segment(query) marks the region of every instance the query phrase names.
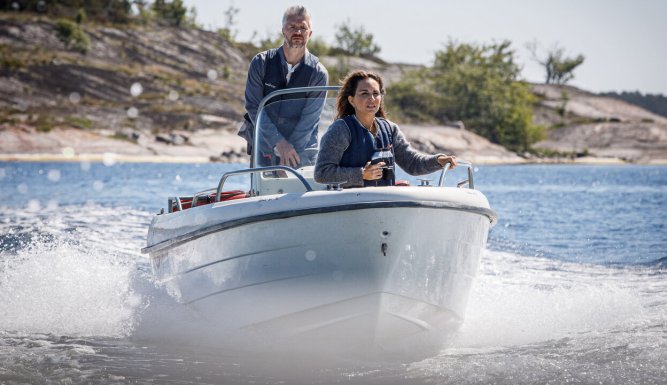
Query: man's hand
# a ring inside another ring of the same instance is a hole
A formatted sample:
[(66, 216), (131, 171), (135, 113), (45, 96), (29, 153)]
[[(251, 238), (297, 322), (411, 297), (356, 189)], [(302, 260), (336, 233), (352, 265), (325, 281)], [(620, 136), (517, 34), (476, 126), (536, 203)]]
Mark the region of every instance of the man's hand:
[(300, 163), (300, 158), (297, 152), (291, 144), (287, 140), (283, 139), (276, 144), (275, 148), (280, 158), (280, 165), (288, 166), (294, 168), (296, 168)]

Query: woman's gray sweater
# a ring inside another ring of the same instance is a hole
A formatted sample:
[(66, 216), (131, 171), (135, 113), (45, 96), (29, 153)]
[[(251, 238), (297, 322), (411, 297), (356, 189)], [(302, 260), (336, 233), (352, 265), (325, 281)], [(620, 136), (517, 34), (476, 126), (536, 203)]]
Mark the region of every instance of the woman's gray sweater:
[[(340, 162), (344, 152), (349, 147), (351, 140), (351, 132), (344, 119), (337, 119), (331, 125), (322, 138), (315, 168), (314, 177), (317, 183), (338, 183), (345, 182), (342, 187), (363, 187), (363, 167), (341, 167)], [(394, 122), (386, 121), (390, 124), (393, 141), (392, 145), (395, 163), (410, 175), (421, 175), (439, 171), (442, 167), (437, 160), (437, 156), (442, 154), (430, 155), (424, 154), (412, 148), (399, 128)]]

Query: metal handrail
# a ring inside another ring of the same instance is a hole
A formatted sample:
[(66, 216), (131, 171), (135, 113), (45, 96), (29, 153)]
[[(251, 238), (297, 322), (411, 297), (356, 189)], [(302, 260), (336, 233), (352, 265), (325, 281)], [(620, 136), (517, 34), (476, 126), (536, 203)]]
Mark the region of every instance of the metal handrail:
[(260, 172), (273, 171), (280, 171), (280, 170), (292, 173), (300, 180), (305, 187), (307, 191), (313, 191), (313, 190), (309, 183), (299, 172), (295, 170), (290, 167), (284, 166), (270, 166), (266, 167), (261, 167), (238, 170), (225, 173), (220, 180), (216, 191), (216, 195), (215, 202), (219, 202), (220, 200), (223, 185), (228, 177), (233, 176), (247, 174), (252, 174)]
[(193, 207), (194, 207), (197, 200), (202, 196), (207, 196), (211, 194), (212, 192), (217, 191), (213, 188), (211, 188), (206, 190), (200, 191), (198, 192), (193, 195), (193, 199), (192, 203)]
[(169, 197), (168, 200), (168, 212), (171, 213), (174, 211), (173, 208), (174, 204), (176, 205), (177, 211), (182, 211), (183, 209), (181, 201), (181, 197), (177, 196), (173, 197)]
[[(470, 189), (474, 189), (473, 172), (473, 166), (471, 162), (461, 160), (457, 160), (457, 165), (467, 166), (468, 175), (468, 179), (457, 183), (457, 187), (460, 187), (467, 183)], [(441, 173), (438, 186), (441, 187), (444, 185), (445, 176), (447, 172), (450, 168), (450, 163), (447, 163), (443, 168), (442, 173)]]

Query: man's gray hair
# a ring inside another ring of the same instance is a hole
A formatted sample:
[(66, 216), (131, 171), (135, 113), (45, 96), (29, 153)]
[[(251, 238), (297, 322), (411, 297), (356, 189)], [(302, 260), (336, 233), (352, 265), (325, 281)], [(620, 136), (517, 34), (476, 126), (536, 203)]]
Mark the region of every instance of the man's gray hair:
[(302, 16), (310, 23), (311, 18), (310, 14), (304, 6), (296, 5), (288, 8), (285, 12), (282, 19), (282, 26), (285, 27), (288, 18), (292, 16)]

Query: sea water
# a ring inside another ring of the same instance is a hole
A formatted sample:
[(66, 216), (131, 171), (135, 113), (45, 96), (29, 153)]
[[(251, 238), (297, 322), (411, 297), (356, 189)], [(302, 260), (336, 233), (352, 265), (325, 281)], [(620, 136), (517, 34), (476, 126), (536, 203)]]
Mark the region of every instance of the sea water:
[[(474, 185), (487, 196), (500, 221), (492, 230), (470, 298), (465, 321), (440, 354), (413, 362), (361, 362), (343, 359), (322, 361), (272, 354), (247, 359), (199, 343), (191, 314), (154, 283), (146, 255), (141, 254), (150, 220), (166, 204), (168, 196), (186, 195), (215, 186), (224, 172), (245, 167), (241, 164), (132, 164), (106, 163), (0, 163), (0, 384), (128, 384), (282, 384), (301, 383), (332, 384), (667, 384), (667, 166), (477, 166)], [(168, 333), (193, 333), (192, 343), (175, 345), (167, 342)], [(229, 188), (244, 188), (248, 178), (229, 179)], [(451, 182), (463, 178), (463, 174), (447, 176)], [(398, 178), (416, 180), (398, 171)], [(205, 330), (199, 339), (216, 330)]]

